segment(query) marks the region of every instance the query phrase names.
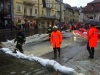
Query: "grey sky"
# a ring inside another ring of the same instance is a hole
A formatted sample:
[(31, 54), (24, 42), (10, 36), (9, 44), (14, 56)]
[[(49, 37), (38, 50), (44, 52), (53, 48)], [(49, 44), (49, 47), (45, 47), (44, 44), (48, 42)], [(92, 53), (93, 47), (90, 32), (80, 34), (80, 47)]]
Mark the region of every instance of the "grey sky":
[(67, 3), (71, 5), (71, 6), (75, 6), (79, 7), (82, 6), (86, 6), (87, 4), (88, 3), (94, 0), (63, 0), (64, 3)]

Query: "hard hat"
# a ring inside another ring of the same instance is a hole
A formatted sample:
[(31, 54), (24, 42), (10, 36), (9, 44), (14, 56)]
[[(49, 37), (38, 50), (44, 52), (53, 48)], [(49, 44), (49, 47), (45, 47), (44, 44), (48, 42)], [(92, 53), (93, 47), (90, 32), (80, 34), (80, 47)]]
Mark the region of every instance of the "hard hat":
[(51, 25), (48, 26), (51, 27)]
[(57, 29), (58, 27), (57, 26), (53, 26), (53, 29)]

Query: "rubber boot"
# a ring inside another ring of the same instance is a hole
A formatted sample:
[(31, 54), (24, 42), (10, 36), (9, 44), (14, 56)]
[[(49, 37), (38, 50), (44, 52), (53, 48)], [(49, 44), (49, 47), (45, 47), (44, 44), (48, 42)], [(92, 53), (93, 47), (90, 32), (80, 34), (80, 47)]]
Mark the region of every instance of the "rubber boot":
[(58, 48), (58, 57), (60, 57), (60, 48)]
[(13, 52), (13, 53), (17, 53), (15, 49)]

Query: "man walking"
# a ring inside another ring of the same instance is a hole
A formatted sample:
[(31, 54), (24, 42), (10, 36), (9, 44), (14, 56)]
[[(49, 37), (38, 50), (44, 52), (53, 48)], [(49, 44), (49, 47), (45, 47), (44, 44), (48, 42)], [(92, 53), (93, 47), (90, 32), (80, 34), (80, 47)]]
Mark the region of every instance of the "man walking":
[(93, 49), (97, 46), (98, 36), (98, 30), (93, 23), (91, 23), (89, 24), (90, 30), (89, 28), (87, 38), (88, 42), (87, 45), (87, 49), (89, 53), (89, 58), (93, 59), (94, 58), (94, 54), (95, 50)]
[(24, 33), (22, 33), (22, 28), (21, 30), (19, 27), (18, 32), (14, 41), (14, 43), (17, 41), (16, 47), (14, 51), (12, 52), (15, 53), (16, 53), (16, 50), (18, 50), (22, 53), (24, 53), (22, 47), (23, 43), (24, 45), (26, 40)]
[(50, 41), (52, 45), (54, 53), (54, 59), (58, 58), (57, 57), (57, 50), (58, 52), (58, 57), (60, 57), (60, 48), (62, 41), (62, 35), (60, 31), (58, 31), (58, 27), (56, 26), (53, 27), (53, 32), (51, 34)]

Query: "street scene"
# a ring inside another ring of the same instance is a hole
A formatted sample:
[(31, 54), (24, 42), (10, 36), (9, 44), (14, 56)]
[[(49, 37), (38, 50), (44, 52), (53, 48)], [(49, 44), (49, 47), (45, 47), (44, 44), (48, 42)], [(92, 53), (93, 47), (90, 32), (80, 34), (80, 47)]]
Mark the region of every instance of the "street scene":
[(74, 2), (71, 0), (70, 1), (66, 0), (1, 0), (0, 3), (0, 75), (100, 75), (100, 57), (100, 26), (100, 9), (98, 8), (100, 5), (100, 0), (85, 0), (83, 1), (77, 0)]

